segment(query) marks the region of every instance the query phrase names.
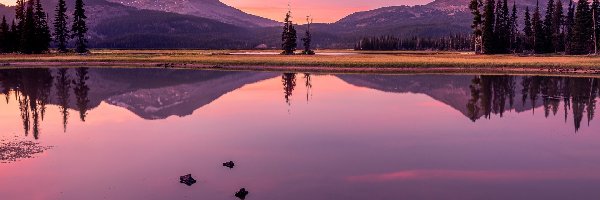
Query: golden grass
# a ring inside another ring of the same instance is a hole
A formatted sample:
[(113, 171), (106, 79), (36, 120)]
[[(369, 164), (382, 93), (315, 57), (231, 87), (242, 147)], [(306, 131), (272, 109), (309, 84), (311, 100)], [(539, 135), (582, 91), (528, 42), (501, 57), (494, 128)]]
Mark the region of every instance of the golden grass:
[[(458, 67), (466, 68), (473, 67), (491, 67), (524, 68), (530, 67), (539, 68), (563, 67), (572, 68), (600, 69), (600, 57), (596, 56), (526, 56), (504, 55), (476, 55), (468, 53), (448, 52), (428, 52), (424, 51), (412, 52), (395, 51), (391, 52), (366, 52), (347, 50), (333, 50), (317, 51), (331, 53), (337, 52), (346, 53), (358, 53), (350, 55), (317, 55), (311, 56), (297, 55), (293, 56), (271, 55), (229, 55), (229, 53), (246, 52), (238, 50), (217, 50), (213, 51), (203, 50), (93, 50), (91, 55), (61, 54), (29, 55), (6, 54), (0, 56), (0, 63), (7, 63), (32, 62), (38, 63), (57, 62), (101, 62), (138, 63), (167, 63), (182, 64), (225, 65), (282, 66), (317, 66), (340, 67), (366, 67), (379, 68), (412, 67), (435, 68), (443, 67), (447, 68)], [(270, 53), (279, 51), (266, 51)]]

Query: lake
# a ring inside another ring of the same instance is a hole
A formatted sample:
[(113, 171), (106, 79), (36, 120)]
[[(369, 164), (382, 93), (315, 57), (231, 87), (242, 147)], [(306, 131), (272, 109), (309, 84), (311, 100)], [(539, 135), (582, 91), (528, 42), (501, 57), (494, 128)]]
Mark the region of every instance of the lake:
[[(0, 181), (0, 199), (187, 199), (236, 200), (234, 194), (242, 188), (248, 189), (249, 200), (410, 199), (521, 199), (525, 200), (576, 199), (600, 199), (600, 120), (595, 118), (596, 104), (600, 90), (600, 79), (551, 76), (461, 75), (399, 75), (319, 74), (265, 72), (240, 72), (158, 69), (57, 68), (35, 69), (0, 69)], [(198, 181), (190, 186), (180, 183), (180, 176), (190, 174)], [(228, 160), (236, 163), (232, 169), (222, 166)]]

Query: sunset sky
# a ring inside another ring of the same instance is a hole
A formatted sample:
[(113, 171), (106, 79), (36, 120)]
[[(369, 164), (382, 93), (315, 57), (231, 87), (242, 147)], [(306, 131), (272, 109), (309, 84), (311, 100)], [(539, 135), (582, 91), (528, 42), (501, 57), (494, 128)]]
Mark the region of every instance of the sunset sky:
[[(386, 6), (409, 5), (417, 5), (429, 3), (434, 0), (291, 0), (291, 5), (293, 14), (296, 18), (297, 23), (302, 23), (307, 15), (312, 15), (314, 19), (314, 22), (334, 22), (354, 12), (369, 10)], [(251, 14), (260, 16), (279, 21), (283, 20), (285, 12), (287, 8), (287, 0), (220, 0), (224, 3), (237, 8)]]
[[(386, 6), (405, 5), (416, 5), (429, 3), (434, 0), (292, 0), (291, 5), (293, 13), (296, 19), (297, 23), (303, 23), (307, 15), (312, 15), (314, 19), (314, 22), (334, 22), (354, 12), (368, 10)], [(280, 21), (282, 21), (287, 7), (287, 0), (220, 0), (224, 3), (242, 10), (248, 13)], [(7, 5), (14, 5), (16, 0), (0, 0), (0, 3)]]

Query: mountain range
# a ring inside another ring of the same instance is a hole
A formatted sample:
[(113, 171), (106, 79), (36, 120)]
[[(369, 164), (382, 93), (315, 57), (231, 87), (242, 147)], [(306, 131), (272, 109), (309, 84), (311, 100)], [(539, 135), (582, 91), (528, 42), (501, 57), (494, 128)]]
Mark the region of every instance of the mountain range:
[[(268, 19), (242, 12), (217, 0), (85, 0), (90, 31), (89, 36), (90, 46), (98, 48), (189, 48), (212, 49), (248, 49), (263, 43), (272, 48), (279, 48), (281, 23)], [(468, 8), (469, 0), (436, 0), (426, 5), (385, 7), (351, 14), (333, 23), (314, 24), (313, 28), (314, 46), (318, 48), (351, 48), (359, 38), (367, 36), (394, 35), (406, 37), (414, 36), (431, 37), (445, 36), (450, 34), (469, 33), (472, 16)], [(57, 0), (46, 0), (42, 2), (46, 11), (53, 17)], [(522, 14), (525, 6), (534, 7), (537, 0), (516, 0)], [(14, 7), (0, 6), (0, 15), (6, 15), (10, 20), (14, 13)], [(299, 25), (297, 29), (301, 36), (305, 26)], [(74, 5), (74, 0), (67, 0), (67, 6)], [(543, 12), (545, 2), (539, 4)]]

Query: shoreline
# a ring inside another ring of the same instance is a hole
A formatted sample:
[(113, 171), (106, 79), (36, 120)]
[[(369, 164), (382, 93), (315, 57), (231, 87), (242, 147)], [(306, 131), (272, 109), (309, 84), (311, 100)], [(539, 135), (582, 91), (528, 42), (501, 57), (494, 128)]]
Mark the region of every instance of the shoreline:
[[(574, 75), (600, 76), (600, 57), (594, 56), (536, 56), (526, 57), (514, 55), (478, 55), (454, 52), (354, 52), (357, 54), (339, 55), (320, 55), (312, 56), (296, 55), (292, 56), (272, 55), (247, 55), (231, 54), (237, 51), (179, 50), (98, 50), (89, 55), (63, 54), (46, 54), (34, 55), (6, 54), (0, 55), (0, 69), (13, 68), (38, 67), (125, 67), (188, 69), (213, 70), (246, 71), (308, 72), (319, 73), (354, 73), (377, 74), (420, 74), (437, 73), (460, 74), (480, 74), (484, 73), (505, 74)], [(321, 52), (350, 52), (341, 50), (337, 51), (329, 50)]]

